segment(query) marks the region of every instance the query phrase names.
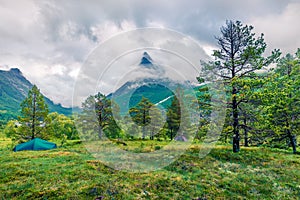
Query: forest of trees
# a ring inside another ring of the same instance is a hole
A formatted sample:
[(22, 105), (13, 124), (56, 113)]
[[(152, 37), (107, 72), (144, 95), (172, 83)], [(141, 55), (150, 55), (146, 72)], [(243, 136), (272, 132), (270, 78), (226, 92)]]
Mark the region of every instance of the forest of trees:
[[(263, 145), (281, 148), (292, 148), (293, 153), (297, 153), (297, 138), (300, 132), (300, 49), (293, 55), (289, 54), (282, 56), (279, 50), (273, 50), (270, 56), (265, 56), (267, 45), (262, 34), (256, 38), (252, 26), (244, 25), (238, 21), (228, 21), (221, 29), (221, 35), (215, 38), (219, 49), (215, 50), (213, 54), (214, 60), (209, 62), (200, 61), (204, 69), (203, 73), (209, 74), (215, 78), (213, 80), (221, 82), (225, 85), (227, 99), (224, 103), (227, 109), (227, 114), (220, 141), (224, 143), (231, 143), (233, 152), (240, 152), (240, 145), (246, 146), (258, 146)], [(9, 121), (4, 128), (4, 132), (7, 136), (18, 140), (22, 140), (37, 137), (49, 138), (53, 137), (58, 138), (79, 139), (78, 131), (85, 132), (86, 137), (90, 136), (101, 139), (105, 136), (112, 139), (142, 139), (173, 140), (178, 135), (189, 136), (184, 134), (193, 126), (182, 120), (182, 116), (186, 115), (179, 96), (185, 94), (178, 91), (172, 99), (171, 105), (164, 110), (160, 110), (154, 103), (144, 97), (133, 107), (129, 111), (127, 116), (118, 115), (118, 105), (106, 96), (100, 93), (88, 97), (82, 104), (82, 112), (72, 118), (56, 113), (48, 113), (47, 107), (38, 89), (35, 85), (29, 92), (27, 98), (21, 103), (22, 115), (18, 120)], [(195, 138), (201, 142), (205, 137), (210, 121), (211, 109), (209, 87), (205, 84), (198, 88), (199, 94), (198, 99), (200, 118), (198, 130)], [(123, 119), (122, 129), (118, 126), (116, 119)], [(197, 78), (200, 83), (205, 83), (201, 73)], [(79, 125), (80, 130), (76, 131), (75, 122)], [(183, 126), (180, 133), (179, 126)]]
[[(241, 133), (244, 137), (244, 146), (265, 144), (273, 146), (292, 146), (294, 154), (296, 151), (296, 137), (299, 132), (299, 93), (300, 89), (299, 78), (299, 55), (300, 51), (299, 48), (295, 55), (288, 54), (284, 57), (280, 58), (281, 52), (275, 49), (269, 57), (263, 56), (267, 46), (264, 41), (263, 34), (256, 38), (252, 26), (243, 25), (238, 21), (227, 21), (225, 26), (221, 27), (221, 36), (216, 38), (219, 49), (214, 51), (213, 56), (215, 60), (207, 63), (202, 62), (205, 73), (211, 73), (215, 80), (224, 83), (226, 90), (228, 100), (223, 103), (227, 104), (227, 116), (222, 135), (223, 143), (232, 142), (233, 151), (237, 153), (240, 149), (241, 139)], [(210, 107), (207, 105), (205, 109), (209, 111)], [(271, 67), (273, 63), (277, 67)], [(199, 101), (203, 103), (203, 98)], [(199, 80), (202, 80), (200, 76)]]

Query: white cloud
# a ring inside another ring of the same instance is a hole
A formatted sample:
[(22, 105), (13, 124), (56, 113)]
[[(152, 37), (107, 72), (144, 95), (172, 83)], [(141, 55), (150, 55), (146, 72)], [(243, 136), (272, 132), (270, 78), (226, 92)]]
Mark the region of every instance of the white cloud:
[(300, 18), (300, 1), (294, 2), (287, 5), (283, 11), (279, 13), (271, 13), (267, 16), (263, 18), (255, 18), (249, 22), (254, 25), (257, 32), (261, 32), (265, 33), (265, 38), (268, 45), (269, 43), (269, 50), (276, 48), (280, 48), (283, 53), (294, 53), (300, 46), (300, 36), (299, 38), (300, 30), (299, 22)]
[[(31, 0), (1, 0), (0, 5), (0, 65), (2, 69), (10, 67), (19, 67), (28, 79), (39, 86), (42, 92), (55, 101), (67, 106), (71, 105), (73, 88), (77, 75), (84, 61), (95, 47), (107, 39), (119, 33), (141, 27), (160, 27), (173, 29), (193, 37), (203, 45), (205, 52), (210, 54), (216, 43), (214, 36), (219, 34), (219, 29), (226, 19), (238, 19), (245, 23), (253, 24), (257, 33), (264, 32), (269, 51), (275, 48), (279, 48), (286, 52), (294, 52), (300, 45), (299, 33), (300, 29), (297, 25), (300, 17), (299, 11), (300, 7), (299, 1), (293, 0), (251, 0), (244, 1), (234, 0), (193, 0), (189, 1), (175, 0), (158, 0), (148, 1), (134, 0), (112, 1), (103, 0), (79, 1), (75, 3), (71, 0), (60, 1), (50, 0), (41, 1)], [(161, 42), (165, 42), (163, 36)], [(122, 45), (122, 41), (118, 45)]]
[(117, 24), (113, 21), (106, 21), (100, 24), (96, 24), (96, 25), (91, 27), (91, 32), (94, 37), (98, 39), (97, 40), (102, 42), (108, 39), (121, 32), (136, 29), (136, 27), (134, 23), (130, 21), (125, 20), (118, 24)]

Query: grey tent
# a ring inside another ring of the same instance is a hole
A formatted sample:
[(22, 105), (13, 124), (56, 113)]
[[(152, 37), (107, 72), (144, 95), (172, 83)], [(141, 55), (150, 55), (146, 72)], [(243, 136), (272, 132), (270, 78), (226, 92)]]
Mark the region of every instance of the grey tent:
[(183, 135), (179, 135), (175, 137), (174, 140), (177, 141), (181, 141), (185, 142), (188, 141), (186, 137)]

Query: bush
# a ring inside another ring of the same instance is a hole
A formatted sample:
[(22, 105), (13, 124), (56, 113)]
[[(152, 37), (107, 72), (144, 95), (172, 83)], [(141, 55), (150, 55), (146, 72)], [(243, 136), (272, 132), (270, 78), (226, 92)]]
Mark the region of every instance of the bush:
[(157, 146), (154, 147), (155, 151), (159, 150), (163, 147), (157, 145)]

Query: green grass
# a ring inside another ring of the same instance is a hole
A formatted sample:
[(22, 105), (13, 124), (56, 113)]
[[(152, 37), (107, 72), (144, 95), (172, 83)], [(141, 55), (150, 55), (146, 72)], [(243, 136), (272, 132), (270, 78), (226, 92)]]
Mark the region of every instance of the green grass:
[[(82, 144), (69, 145), (63, 148), (47, 151), (35, 151), (11, 152), (10, 140), (0, 138), (0, 161), (1, 165), (0, 182), (0, 199), (94, 199), (100, 195), (107, 199), (195, 199), (199, 198), (206, 199), (300, 199), (300, 155), (294, 155), (287, 151), (265, 148), (242, 148), (240, 153), (236, 154), (231, 152), (231, 147), (218, 145), (205, 157), (200, 159), (198, 155), (201, 146), (195, 143), (180, 158), (170, 165), (160, 170), (149, 173), (130, 173), (115, 170), (104, 165), (99, 161), (94, 159), (85, 149)], [(119, 144), (124, 150), (133, 151), (138, 148), (142, 152), (155, 151), (155, 146), (165, 146), (166, 142), (143, 141), (143, 146), (140, 141), (131, 141), (125, 146)]]

